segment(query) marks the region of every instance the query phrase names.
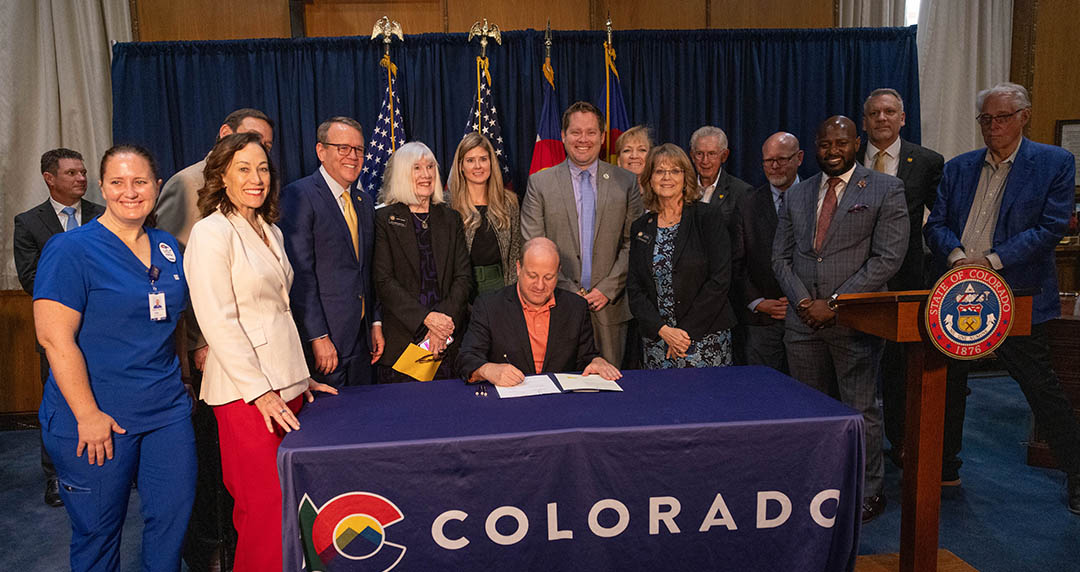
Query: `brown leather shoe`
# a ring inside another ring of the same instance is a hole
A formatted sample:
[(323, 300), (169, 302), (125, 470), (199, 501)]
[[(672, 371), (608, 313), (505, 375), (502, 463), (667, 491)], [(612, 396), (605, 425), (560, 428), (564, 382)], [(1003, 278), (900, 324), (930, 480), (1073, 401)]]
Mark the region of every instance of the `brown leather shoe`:
[(887, 499), (882, 493), (871, 497), (864, 498), (862, 506), (862, 515), (861, 519), (863, 524), (870, 522), (879, 516), (884, 512), (887, 503)]

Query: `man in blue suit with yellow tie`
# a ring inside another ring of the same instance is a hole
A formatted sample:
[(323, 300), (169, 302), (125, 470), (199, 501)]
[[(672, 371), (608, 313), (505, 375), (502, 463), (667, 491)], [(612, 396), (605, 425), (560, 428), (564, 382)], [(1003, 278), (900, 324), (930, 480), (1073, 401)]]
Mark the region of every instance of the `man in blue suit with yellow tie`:
[[(936, 203), (924, 229), (939, 275), (951, 266), (974, 265), (996, 269), (1013, 289), (1038, 289), (1033, 298), (1031, 336), (1009, 336), (995, 352), (1021, 387), (1061, 469), (1067, 473), (1068, 509), (1080, 515), (1080, 428), (1051, 364), (1046, 323), (1060, 315), (1054, 248), (1064, 234), (1074, 206), (1075, 164), (1074, 155), (1059, 147), (1036, 143), (1022, 136), (1031, 114), (1031, 103), (1026, 88), (1012, 83), (1003, 83), (977, 94), (976, 108), (986, 148), (963, 154), (946, 163)], [(943, 476), (951, 470), (957, 482), (965, 405), (968, 362), (950, 360), (947, 384)]]
[(295, 273), (290, 300), (313, 375), (318, 380), (335, 386), (370, 384), (373, 380), (371, 364), (381, 357), (384, 345), (374, 292), (372, 276), (374, 229), (374, 201), (354, 186), (365, 160), (362, 126), (350, 117), (329, 118), (318, 127), (316, 149), (321, 165), (315, 173), (292, 183), (283, 190), (281, 199), (282, 217), (279, 225), (284, 234), (286, 251)]

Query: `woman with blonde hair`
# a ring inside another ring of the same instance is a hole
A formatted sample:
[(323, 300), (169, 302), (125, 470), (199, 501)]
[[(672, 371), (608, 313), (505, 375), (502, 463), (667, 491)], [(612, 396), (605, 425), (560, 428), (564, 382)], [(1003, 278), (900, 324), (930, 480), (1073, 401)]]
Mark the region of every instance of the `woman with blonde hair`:
[(478, 295), (494, 291), (517, 281), (515, 262), (519, 257), (521, 242), (519, 207), (516, 195), (504, 188), (498, 160), (490, 141), (479, 133), (471, 132), (462, 139), (456, 150), (448, 181), (453, 209), (461, 216), (473, 274), (476, 280)]
[(639, 177), (644, 169), (646, 156), (653, 146), (653, 142), (647, 127), (643, 125), (637, 125), (622, 133), (617, 139), (615, 144), (618, 166), (630, 171)]

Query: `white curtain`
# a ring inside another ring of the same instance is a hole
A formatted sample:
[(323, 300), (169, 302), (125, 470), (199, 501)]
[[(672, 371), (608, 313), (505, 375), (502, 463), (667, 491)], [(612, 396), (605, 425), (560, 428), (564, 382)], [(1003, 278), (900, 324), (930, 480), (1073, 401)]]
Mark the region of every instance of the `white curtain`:
[(1010, 79), (1013, 0), (922, 0), (918, 25), (918, 39), (922, 128), (922, 144), (942, 154), (948, 160), (956, 155), (984, 146), (976, 120), (975, 97), (978, 91)]
[(0, 289), (19, 289), (12, 250), (14, 216), (47, 199), (48, 192), (40, 173), (40, 156), (45, 150), (63, 146), (79, 151), (84, 156), (89, 178), (87, 198), (100, 203), (97, 162), (111, 143), (112, 114), (110, 68), (111, 46), (113, 41), (131, 41), (129, 0), (17, 0), (0, 2), (0, 167)]
[(839, 27), (900, 27), (905, 25), (905, 10), (906, 0), (839, 0)]

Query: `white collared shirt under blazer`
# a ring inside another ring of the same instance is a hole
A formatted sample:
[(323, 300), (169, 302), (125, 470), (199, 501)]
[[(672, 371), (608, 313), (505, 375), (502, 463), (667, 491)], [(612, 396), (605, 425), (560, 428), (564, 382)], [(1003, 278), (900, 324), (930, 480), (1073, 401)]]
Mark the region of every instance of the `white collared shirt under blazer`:
[(259, 219), (270, 246), (263, 242), (248, 222), (235, 212), (228, 216), (216, 211), (195, 224), (190, 234), (185, 253), (184, 267), (188, 278), (191, 304), (209, 346), (209, 351), (204, 370), (200, 398), (212, 406), (221, 405), (240, 399), (250, 402), (270, 390), (279, 390), (282, 398), (287, 402), (307, 390), (309, 374), (299, 336), (290, 308), (289, 292), (293, 279), (293, 271), (284, 251), (282, 232), (276, 226)]

